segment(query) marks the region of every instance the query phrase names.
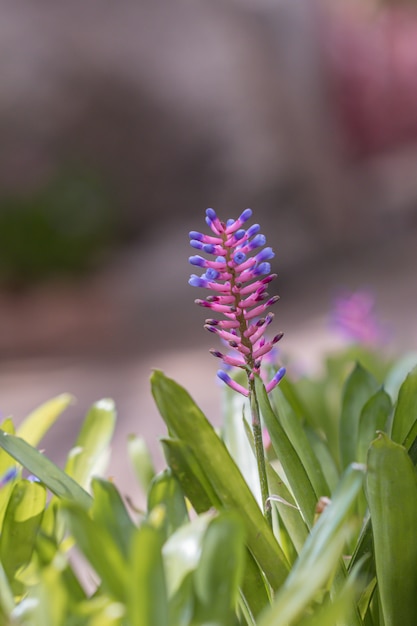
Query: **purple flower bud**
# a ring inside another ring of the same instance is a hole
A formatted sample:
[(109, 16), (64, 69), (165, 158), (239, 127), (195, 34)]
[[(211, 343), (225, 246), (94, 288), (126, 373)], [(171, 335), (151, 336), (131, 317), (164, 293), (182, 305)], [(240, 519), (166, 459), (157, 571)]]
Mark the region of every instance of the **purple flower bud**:
[(246, 259), (246, 255), (242, 252), (238, 251), (234, 254), (233, 258), (234, 262), (239, 265), (245, 261)]
[(268, 394), (275, 386), (277, 386), (282, 379), (285, 375), (286, 371), (285, 367), (281, 367), (276, 373), (270, 382), (265, 387)]
[(250, 208), (246, 208), (242, 213), (239, 218), (239, 221), (243, 223), (247, 221), (251, 218), (252, 214), (252, 210)]
[(192, 276), (191, 274), (189, 281), (188, 280), (189, 285), (193, 286), (194, 287), (208, 288), (208, 282), (207, 280), (203, 278), (193, 274)]
[(206, 216), (210, 219), (208, 220), (212, 221), (216, 220), (217, 216), (216, 213), (212, 208), (208, 208), (207, 210), (206, 208)]
[(206, 259), (198, 255), (193, 255), (195, 256), (190, 256), (189, 259), (190, 264), (200, 267), (206, 267), (207, 263)]
[(251, 225), (247, 231), (247, 234), (248, 238), (249, 238), (255, 235), (259, 232), (260, 228), (260, 225), (258, 224), (253, 224), (252, 227)]
[(275, 255), (271, 247), (267, 247), (262, 250), (256, 255), (256, 259), (258, 263), (274, 258)]
[(256, 276), (264, 275), (265, 274), (269, 274), (271, 270), (271, 265), (267, 262), (263, 262), (265, 263), (260, 263), (258, 266), (253, 269), (253, 274)]
[(205, 273), (206, 278), (211, 281), (216, 279), (219, 275), (219, 272), (216, 270), (212, 268), (208, 268), (206, 272)]
[(203, 251), (209, 254), (213, 254), (215, 251), (215, 246), (212, 244), (205, 244), (202, 249), (203, 249)]
[(204, 239), (204, 235), (201, 233), (197, 231), (190, 231), (189, 234), (190, 239), (192, 240), (196, 240), (201, 241)]
[(256, 249), (256, 248), (264, 246), (266, 242), (266, 237), (262, 234), (257, 234), (248, 245), (249, 249), (252, 250)]
[(247, 397), (249, 396), (249, 391), (235, 381), (223, 370), (218, 370), (217, 375), (219, 378), (231, 388), (235, 391), (236, 391)]
[(241, 230), (237, 230), (234, 234), (235, 239), (238, 241), (239, 241), (245, 236), (246, 232), (244, 229), (239, 229)]

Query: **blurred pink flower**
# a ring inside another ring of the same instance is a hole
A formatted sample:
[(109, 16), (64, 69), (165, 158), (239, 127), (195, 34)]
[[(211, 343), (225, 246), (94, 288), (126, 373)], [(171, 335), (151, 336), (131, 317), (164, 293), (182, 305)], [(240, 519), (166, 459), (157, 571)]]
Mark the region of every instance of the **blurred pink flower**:
[(385, 342), (387, 335), (387, 331), (380, 322), (375, 313), (375, 299), (372, 293), (364, 290), (353, 292), (346, 292), (335, 299), (333, 309), (331, 315), (331, 323), (332, 327), (339, 331), (345, 338), (353, 342), (362, 344), (371, 347), (375, 347)]

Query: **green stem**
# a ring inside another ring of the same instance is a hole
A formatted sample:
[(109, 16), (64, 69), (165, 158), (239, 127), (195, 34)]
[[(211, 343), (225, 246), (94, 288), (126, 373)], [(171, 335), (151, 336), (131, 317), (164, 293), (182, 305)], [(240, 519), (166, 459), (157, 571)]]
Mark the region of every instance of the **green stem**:
[(260, 417), (259, 407), (256, 393), (254, 381), (253, 379), (249, 379), (249, 388), (250, 392), (249, 396), (252, 421), (252, 428), (254, 437), (255, 449), (261, 492), (263, 510), (266, 520), (272, 529), (272, 516), (271, 505), (269, 499), (269, 492), (266, 469), (265, 456), (262, 435), (262, 427)]

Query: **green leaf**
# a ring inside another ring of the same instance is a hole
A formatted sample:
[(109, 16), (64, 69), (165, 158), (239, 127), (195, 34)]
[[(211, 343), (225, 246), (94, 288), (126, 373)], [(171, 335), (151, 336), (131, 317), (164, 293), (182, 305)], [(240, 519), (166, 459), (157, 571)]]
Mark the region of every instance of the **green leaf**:
[(163, 525), (165, 538), (171, 535), (175, 530), (188, 521), (188, 514), (183, 492), (179, 482), (173, 474), (171, 470), (167, 469), (156, 475), (151, 484), (148, 493), (148, 511), (151, 512), (157, 506), (163, 505), (165, 509), (165, 516)]
[(358, 363), (345, 384), (342, 404), (342, 408), (340, 420), (340, 452), (342, 465), (343, 469), (353, 462), (357, 460), (357, 444), (358, 440), (359, 424), (361, 412), (365, 404), (369, 399), (378, 389), (378, 383), (374, 377)]
[(372, 522), (377, 580), (380, 600), (386, 626), (414, 626), (416, 618), (417, 562), (416, 526), (417, 514), (417, 476), (413, 465), (405, 449), (392, 441), (385, 434), (381, 433), (371, 446), (368, 455), (367, 494)]
[(169, 596), (170, 598), (176, 594), (186, 577), (197, 568), (201, 554), (203, 538), (209, 524), (213, 518), (213, 513), (206, 513), (199, 516), (176, 530), (165, 543), (162, 550)]
[(16, 585), (15, 576), (18, 571), (28, 565), (32, 557), (35, 542), (46, 504), (46, 491), (42, 484), (21, 479), (14, 487), (5, 513), (0, 540), (0, 559), (9, 580), (15, 590), (22, 586)]
[(329, 443), (325, 440), (321, 434), (319, 434), (309, 426), (305, 426), (305, 431), (310, 445), (314, 453), (320, 464), (324, 476), (331, 493), (336, 487), (340, 478), (338, 468), (336, 464), (335, 457), (330, 449)]
[(68, 394), (61, 394), (43, 404), (28, 415), (20, 425), (17, 430), (17, 436), (23, 439), (32, 446), (36, 447), (39, 443), (45, 434), (60, 416), (65, 409), (74, 401), (74, 397)]
[(137, 478), (145, 492), (147, 491), (152, 480), (155, 475), (155, 470), (148, 447), (144, 439), (135, 435), (129, 435), (128, 440), (128, 454)]
[(242, 600), (247, 610), (249, 611), (253, 621), (258, 617), (262, 610), (270, 604), (270, 597), (267, 583), (260, 569), (258, 564), (249, 550), (246, 550), (246, 557), (241, 592)]
[(159, 441), (161, 441), (164, 453), (167, 463), (180, 483), (183, 491), (197, 513), (203, 513), (214, 507), (218, 509), (222, 508), (221, 502), (205, 474), (196, 456), (189, 445), (182, 441), (173, 439), (164, 438)]
[(301, 422), (294, 413), (285, 398), (279, 387), (275, 387), (273, 399), (276, 409), (277, 416), (284, 430), (295, 450), (310, 480), (317, 499), (323, 496), (329, 496), (330, 492), (322, 471), (320, 464), (310, 444)]
[(12, 624), (11, 619), (11, 615), (15, 607), (14, 596), (13, 592), (11, 588), (3, 566), (0, 561), (0, 623), (5, 624)]
[(128, 586), (128, 620), (129, 626), (168, 626), (168, 617), (169, 615), (167, 591), (162, 556), (163, 534), (156, 528), (145, 522), (134, 534), (131, 549)]
[(223, 413), (222, 438), (233, 459), (238, 467), (260, 506), (262, 502), (260, 484), (256, 458), (255, 454), (248, 440), (244, 420), (245, 409), (250, 412), (249, 403), (245, 398), (228, 387), (224, 386), (223, 394), (225, 398)]
[(101, 523), (93, 521), (84, 509), (70, 502), (65, 502), (63, 509), (63, 513), (78, 547), (95, 570), (101, 579), (103, 585), (114, 598), (121, 602), (126, 601), (129, 575), (127, 567), (127, 562), (118, 543), (114, 539), (107, 528)]
[(383, 389), (380, 389), (365, 403), (360, 416), (358, 431), (358, 437), (357, 458), (359, 462), (365, 463), (367, 458), (367, 453), (371, 442), (376, 436), (378, 430), (386, 430), (388, 422), (392, 409), (392, 405), (390, 397)]
[(219, 438), (211, 425), (186, 391), (172, 380), (164, 376), (162, 372), (156, 370), (152, 376), (152, 390), (156, 403), (163, 418), (173, 436), (187, 443), (203, 469), (207, 478), (224, 508), (236, 509), (241, 513), (247, 535), (248, 545), (265, 573), (272, 587), (276, 589), (283, 583), (288, 571), (288, 564), (285, 557), (250, 490), (224, 444)]
[(307, 539), (303, 548), (284, 585), (277, 594), (272, 607), (259, 622), (259, 626), (287, 626), (294, 624), (315, 597), (317, 593), (328, 585), (329, 579), (338, 565), (349, 530), (349, 522), (352, 509), (363, 484), (364, 470), (362, 466), (352, 465), (347, 468), (334, 494), (331, 502), (320, 516)]
[(318, 499), (306, 470), (300, 458), (277, 417), (273, 411), (267, 394), (264, 386), (259, 377), (255, 377), (255, 381), (256, 391), (261, 412), (271, 438), (272, 445), (284, 470), (297, 504), (308, 526), (311, 527), (313, 523), (316, 504)]
[(94, 498), (93, 505), (90, 511), (91, 516), (96, 524), (98, 524), (108, 532), (108, 541), (117, 544), (118, 549), (123, 553), (126, 559), (128, 558), (132, 536), (135, 527), (126, 509), (119, 492), (113, 483), (99, 478), (92, 479), (92, 489)]
[[(4, 515), (15, 481), (9, 480), (4, 482), (0, 490), (0, 529), (2, 524)], [(0, 479), (4, 477), (8, 471), (12, 470), (16, 465), (15, 461), (4, 449), (0, 448)], [(8, 434), (14, 434), (14, 426), (12, 421), (9, 417), (1, 423), (1, 427), (4, 432)]]
[(200, 560), (194, 576), (196, 596), (198, 600), (197, 613), (197, 621), (203, 623), (211, 622), (228, 626), (232, 623), (234, 610), (243, 573), (245, 554), (245, 531), (241, 520), (234, 510), (222, 513), (211, 521), (204, 536)]
[(285, 483), (279, 476), (272, 465), (268, 464), (267, 469), (268, 480), (271, 496), (271, 504), (276, 507), (279, 513), (280, 523), (283, 523), (287, 531), (297, 554), (300, 552), (308, 536), (308, 528), (292, 495)]
[(114, 430), (116, 418), (116, 413), (113, 400), (109, 399), (102, 399), (94, 404), (89, 411), (84, 421), (77, 439), (76, 443), (69, 456), (66, 467), (66, 472), (85, 489), (89, 488), (91, 477), (95, 474), (100, 474), (103, 465), (107, 460), (109, 452), (109, 445), (111, 441)]
[(411, 444), (417, 434), (417, 431), (413, 437), (409, 437), (411, 431), (414, 430), (413, 427), (417, 420), (417, 365), (407, 376), (400, 388), (398, 398), (397, 404), (393, 419), (391, 436), (392, 440), (400, 444), (404, 444), (407, 438), (409, 439), (407, 449)]
[(38, 477), (54, 494), (61, 498), (78, 502), (81, 507), (88, 508), (91, 506), (92, 502), (91, 496), (78, 485), (75, 481), (52, 462), (23, 440), (15, 436), (0, 430), (0, 446), (31, 473)]

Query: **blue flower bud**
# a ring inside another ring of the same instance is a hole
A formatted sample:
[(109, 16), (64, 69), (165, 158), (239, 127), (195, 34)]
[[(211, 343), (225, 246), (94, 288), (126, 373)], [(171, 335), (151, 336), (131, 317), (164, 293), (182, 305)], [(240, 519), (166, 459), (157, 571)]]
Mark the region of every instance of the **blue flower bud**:
[(198, 255), (193, 256), (189, 257), (189, 260), (190, 264), (200, 267), (205, 267), (207, 262), (206, 261), (204, 258)]
[(246, 256), (243, 252), (239, 251), (238, 251), (234, 254), (233, 258), (234, 262), (239, 265), (245, 261), (246, 260)]
[(256, 249), (256, 248), (264, 246), (266, 242), (266, 237), (262, 234), (257, 234), (251, 241), (249, 244), (249, 249), (252, 250)]
[(205, 271), (205, 276), (208, 280), (212, 281), (217, 279), (219, 275), (219, 272), (216, 270), (212, 268), (208, 268), (206, 272)]
[(264, 263), (261, 263), (253, 269), (253, 273), (256, 275), (263, 275), (268, 274), (271, 272), (271, 268), (270, 263), (266, 262), (262, 262)]
[(246, 232), (244, 229), (238, 229), (234, 234), (235, 239), (238, 240), (242, 239), (245, 236)]
[(257, 254), (256, 257), (257, 262), (260, 262), (274, 258), (275, 255), (271, 247), (266, 247)]
[(191, 275), (189, 280), (188, 282), (191, 286), (196, 287), (207, 288), (208, 286), (208, 282), (205, 278), (192, 274), (194, 275)]
[(217, 217), (216, 212), (211, 208), (207, 208), (206, 213), (207, 218), (211, 221), (214, 221)]
[(241, 222), (245, 222), (251, 218), (252, 214), (252, 210), (249, 208), (248, 208), (244, 210), (240, 216), (239, 219)]
[(201, 233), (197, 231), (190, 231), (189, 234), (190, 239), (200, 240), (198, 241), (200, 241), (204, 239), (204, 235)]

